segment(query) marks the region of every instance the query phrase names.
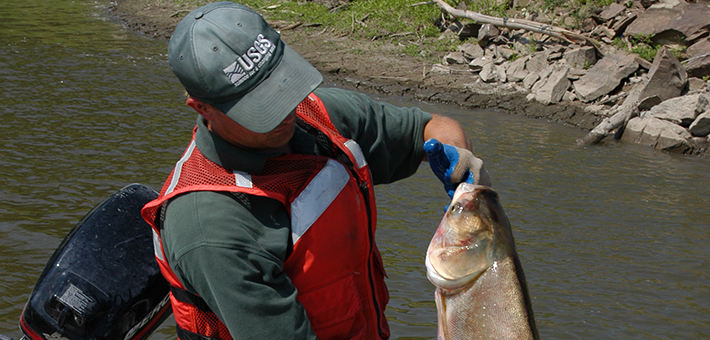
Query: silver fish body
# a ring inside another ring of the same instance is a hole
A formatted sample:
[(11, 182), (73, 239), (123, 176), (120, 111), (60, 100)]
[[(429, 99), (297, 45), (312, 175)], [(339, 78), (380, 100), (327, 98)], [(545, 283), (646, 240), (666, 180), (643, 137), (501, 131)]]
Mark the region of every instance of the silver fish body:
[(515, 247), (510, 224), (499, 202), (498, 195), (491, 187), (462, 183), (456, 190), (453, 199), (438, 228), (428, 248), (426, 258), (427, 276), (436, 287), (435, 295), (438, 314), (438, 339), (443, 340), (484, 339), (539, 339), (523, 271)]

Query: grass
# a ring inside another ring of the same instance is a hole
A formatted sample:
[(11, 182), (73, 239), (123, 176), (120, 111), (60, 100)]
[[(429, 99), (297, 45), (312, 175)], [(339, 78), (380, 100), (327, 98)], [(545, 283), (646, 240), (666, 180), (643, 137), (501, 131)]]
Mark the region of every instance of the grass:
[[(645, 36), (647, 35), (638, 35), (629, 38), (630, 48), (625, 42), (618, 38), (615, 38), (613, 43), (616, 47), (638, 55), (640, 57), (648, 61), (652, 62), (662, 45), (652, 42), (653, 35)], [(685, 53), (687, 49), (687, 46), (672, 45), (667, 45), (668, 49), (677, 59), (682, 61), (686, 58)]]
[[(279, 20), (289, 22), (300, 22), (304, 24), (319, 24), (319, 26), (307, 28), (313, 30), (326, 30), (335, 35), (349, 36), (355, 39), (383, 40), (401, 47), (402, 53), (425, 59), (432, 58), (432, 52), (443, 52), (454, 51), (461, 42), (456, 39), (426, 39), (440, 36), (441, 32), (434, 22), (442, 18), (442, 11), (434, 4), (410, 6), (422, 0), (356, 0), (329, 10), (323, 5), (308, 1), (268, 0), (242, 0), (235, 1), (254, 9), (268, 20)], [(565, 12), (563, 16), (572, 16), (579, 24), (596, 9), (609, 5), (614, 0), (555, 0), (529, 1), (524, 10), (507, 8), (508, 0), (464, 0), (461, 4), (468, 10), (499, 17), (519, 17), (527, 13)], [(193, 8), (212, 1), (206, 0), (157, 0), (161, 2), (171, 2)], [(452, 0), (445, 0), (454, 7), (460, 4)]]
[(268, 20), (300, 21), (306, 24), (312, 24), (317, 23), (332, 30), (336, 34), (344, 34), (351, 35), (355, 38), (373, 38), (398, 33), (414, 32), (419, 36), (432, 36), (436, 30), (432, 24), (433, 20), (440, 14), (440, 10), (434, 5), (418, 6), (410, 7), (411, 1), (401, 0), (356, 0), (334, 10), (329, 11), (325, 6), (311, 2), (280, 1), (246, 0), (242, 3), (258, 11)]

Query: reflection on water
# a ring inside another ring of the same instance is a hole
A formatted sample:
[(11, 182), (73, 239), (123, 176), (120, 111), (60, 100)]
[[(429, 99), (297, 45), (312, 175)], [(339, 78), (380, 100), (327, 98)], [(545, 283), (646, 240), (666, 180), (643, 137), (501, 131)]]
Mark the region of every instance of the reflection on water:
[[(664, 154), (648, 148), (612, 143), (590, 148), (574, 147), (574, 140), (583, 136), (581, 131), (544, 122), (489, 112), (475, 112), (418, 103), (428, 110), (458, 118), (474, 140), (475, 152), (485, 160), (511, 223), (528, 282), (542, 339), (635, 339), (710, 338), (710, 265), (705, 247), (710, 231), (710, 160)], [(0, 273), (0, 333), (19, 339), (18, 317), (39, 273), (65, 234), (93, 205), (125, 185), (136, 181), (158, 189), (189, 139), (195, 115), (184, 106), (180, 87), (166, 66), (166, 43), (137, 37), (104, 18), (106, 4), (83, 1), (4, 0), (0, 5), (0, 81), (2, 105), (0, 116)], [(424, 252), (449, 200), (425, 164), (414, 177), (392, 185), (378, 187), (379, 219), (378, 241), (388, 270), (391, 299), (387, 312), (394, 338), (434, 339), (437, 321), (432, 286), (425, 277)], [(173, 321), (169, 319), (153, 338), (175, 339)], [(383, 99), (412, 106), (393, 97)]]

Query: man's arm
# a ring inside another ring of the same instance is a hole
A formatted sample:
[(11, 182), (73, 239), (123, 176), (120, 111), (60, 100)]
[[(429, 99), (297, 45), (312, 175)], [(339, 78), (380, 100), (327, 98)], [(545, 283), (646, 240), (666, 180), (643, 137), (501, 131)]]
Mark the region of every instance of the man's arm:
[(376, 101), (361, 93), (339, 89), (325, 88), (316, 90), (315, 94), (323, 101), (334, 125), (342, 135), (355, 140), (360, 146), (370, 166), (375, 184), (381, 184), (390, 183), (410, 176), (416, 172), (425, 154), (423, 148), (423, 135), (424, 127), (432, 116), (416, 107), (400, 107), (390, 104)]
[[(445, 144), (469, 150), (471, 150), (471, 143), (460, 124), (455, 120), (451, 118), (437, 114), (431, 114), (432, 118), (424, 127), (423, 140), (436, 139)], [(427, 156), (425, 155), (424, 160), (427, 161)]]
[(425, 156), (423, 161), (428, 161), (432, 171), (442, 183), (447, 194), (452, 198), (458, 183), (465, 182), (479, 184), (488, 186), (492, 185), (489, 175), (482, 161), (471, 152), (471, 142), (458, 122), (453, 119), (440, 115), (432, 114), (432, 118), (425, 126), (423, 131)]

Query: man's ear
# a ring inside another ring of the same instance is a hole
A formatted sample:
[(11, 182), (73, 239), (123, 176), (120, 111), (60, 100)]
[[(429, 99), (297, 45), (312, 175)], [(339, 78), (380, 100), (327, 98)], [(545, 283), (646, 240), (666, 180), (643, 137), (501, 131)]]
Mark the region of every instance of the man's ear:
[(215, 111), (218, 110), (211, 105), (203, 102), (193, 97), (188, 97), (186, 100), (186, 105), (191, 107), (208, 121), (214, 119)]

